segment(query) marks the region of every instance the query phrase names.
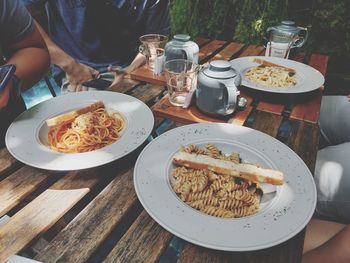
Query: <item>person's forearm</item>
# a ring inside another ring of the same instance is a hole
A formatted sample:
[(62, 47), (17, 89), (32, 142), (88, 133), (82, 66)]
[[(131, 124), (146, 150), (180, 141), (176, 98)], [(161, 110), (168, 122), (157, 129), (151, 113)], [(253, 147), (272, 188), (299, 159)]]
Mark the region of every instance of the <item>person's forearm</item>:
[(29, 88), (40, 80), (48, 71), (50, 65), (49, 60), (50, 62), (49, 54), (45, 48), (30, 47), (19, 50), (13, 54), (11, 58), (6, 62), (9, 64), (16, 64), (16, 76), (20, 78), (21, 82), (21, 86), (22, 90), (28, 89)]
[(52, 41), (52, 40), (47, 34), (43, 28), (41, 27), (39, 23), (35, 22), (38, 28), (38, 29), (42, 36), (46, 44), (50, 54), (51, 62), (56, 65), (63, 69), (64, 71), (68, 71), (71, 66), (75, 63), (75, 60)]
[(144, 63), (145, 63), (145, 56), (140, 53), (138, 53), (135, 57), (134, 59), (129, 66), (125, 68), (126, 73), (128, 74), (132, 72), (134, 70), (139, 67)]
[(49, 53), (43, 40), (37, 28), (38, 27), (34, 27), (33, 32), (28, 36), (24, 39), (20, 41), (9, 47), (11, 54), (10, 58), (5, 62), (8, 64), (16, 64), (16, 75), (20, 78), (22, 82), (21, 88), (24, 90), (30, 87), (41, 79), (49, 70), (50, 62), (50, 58)]

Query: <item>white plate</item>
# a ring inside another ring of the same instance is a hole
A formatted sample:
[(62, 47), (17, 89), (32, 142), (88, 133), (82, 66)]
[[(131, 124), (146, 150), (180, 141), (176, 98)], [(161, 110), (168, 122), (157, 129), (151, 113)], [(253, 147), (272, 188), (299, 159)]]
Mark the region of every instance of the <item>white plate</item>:
[(242, 81), (241, 85), (257, 90), (275, 93), (285, 93), (289, 94), (310, 92), (319, 88), (323, 85), (325, 80), (323, 75), (318, 71), (312, 67), (305, 64), (301, 63), (291, 60), (274, 57), (268, 57), (260, 56), (256, 57), (279, 65), (294, 69), (296, 72), (297, 83), (296, 85), (284, 88), (276, 87), (271, 87), (258, 84), (254, 83), (250, 81), (244, 77), (244, 73), (250, 68), (255, 67), (260, 64), (253, 62), (254, 56), (250, 57), (243, 57), (235, 59), (231, 61), (232, 67), (240, 73), (242, 77)]
[[(312, 175), (302, 160), (288, 147), (272, 137), (252, 129), (231, 124), (193, 124), (171, 130), (158, 137), (145, 147), (137, 160), (134, 171), (134, 184), (138, 198), (151, 217), (167, 230), (183, 239), (198, 245), (214, 249), (230, 251), (245, 251), (261, 249), (273, 246), (288, 240), (304, 228), (312, 216), (316, 205), (316, 189)], [(170, 173), (173, 168), (172, 157), (179, 149), (181, 145), (192, 144), (202, 145), (213, 143), (226, 153), (237, 152), (241, 155), (243, 162), (247, 162), (259, 164), (263, 167), (281, 170), (285, 177), (285, 183), (277, 188), (271, 199), (265, 198), (258, 213), (252, 216), (236, 219), (218, 218), (204, 214), (186, 205), (176, 194), (172, 189), (170, 181)]]
[[(6, 145), (9, 151), (15, 158), (24, 163), (31, 166), (43, 169), (52, 170), (75, 170), (89, 168), (99, 166), (110, 162), (120, 158), (131, 152), (143, 143), (151, 133), (154, 123), (154, 118), (150, 109), (141, 101), (131, 96), (119, 93), (106, 91), (90, 91), (88, 92), (69, 93), (43, 102), (26, 111), (16, 118), (9, 128), (6, 135)], [(45, 120), (66, 112), (89, 105), (99, 100), (103, 101), (107, 110), (117, 111), (121, 113), (126, 120), (126, 127), (123, 129), (121, 137), (114, 143), (94, 151), (82, 153), (61, 153), (51, 150), (47, 145), (47, 135), (48, 129)]]

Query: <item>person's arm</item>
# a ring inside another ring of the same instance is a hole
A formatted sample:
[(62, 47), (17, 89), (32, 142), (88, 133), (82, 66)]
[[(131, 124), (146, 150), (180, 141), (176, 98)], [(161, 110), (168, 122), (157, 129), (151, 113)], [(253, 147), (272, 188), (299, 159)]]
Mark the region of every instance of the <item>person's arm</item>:
[(100, 74), (98, 71), (86, 65), (77, 62), (74, 58), (69, 55), (53, 42), (42, 27), (36, 22), (38, 28), (44, 39), (49, 51), (52, 63), (60, 67), (64, 71), (66, 72), (67, 78), (73, 90), (80, 91), (83, 83), (96, 77)]
[(328, 262), (337, 263), (346, 263), (350, 262), (350, 251), (349, 247), (350, 241), (350, 224), (344, 228), (337, 234), (325, 243), (317, 248), (311, 250), (303, 255), (302, 263), (330, 263)]
[[(49, 59), (49, 54), (44, 41), (41, 36), (38, 30), (35, 26), (31, 17), (23, 5), (19, 1), (7, 0), (0, 1), (0, 31), (2, 48), (7, 58), (6, 64), (16, 64), (16, 76), (21, 79), (21, 88), (26, 89), (30, 87), (41, 79), (48, 70), (50, 62)], [(14, 82), (10, 81), (8, 85), (0, 94), (0, 109), (4, 108), (7, 104), (12, 90), (14, 87)]]
[(144, 64), (146, 59), (144, 55), (140, 53), (138, 53), (135, 57), (133, 61), (128, 66), (123, 69), (119, 69), (118, 67), (114, 68), (113, 67), (108, 69), (109, 71), (110, 72), (114, 74), (114, 79), (110, 87), (115, 86), (121, 83), (125, 75), (129, 74), (134, 70)]
[[(37, 28), (34, 26), (33, 32), (29, 35), (20, 41), (11, 45), (8, 49), (10, 50), (12, 54), (10, 58), (7, 60), (6, 64), (12, 64), (16, 65), (16, 70), (15, 74), (21, 81), (21, 89), (25, 90), (31, 87), (36, 83), (47, 73), (49, 68), (50, 62), (49, 54), (45, 44)], [(2, 93), (0, 93), (0, 109), (6, 107), (14, 82), (13, 84), (12, 80)]]
[[(41, 26), (40, 24), (36, 22), (38, 28), (40, 32), (44, 39), (49, 51), (52, 63), (60, 67), (66, 74), (67, 79), (71, 85), (70, 90), (74, 90), (79, 91), (82, 89), (82, 83), (83, 83), (96, 77), (100, 74), (98, 71), (86, 65), (82, 64), (78, 62), (55, 43), (49, 36)], [(31, 14), (35, 15), (37, 12), (36, 5), (28, 3), (27, 8)]]

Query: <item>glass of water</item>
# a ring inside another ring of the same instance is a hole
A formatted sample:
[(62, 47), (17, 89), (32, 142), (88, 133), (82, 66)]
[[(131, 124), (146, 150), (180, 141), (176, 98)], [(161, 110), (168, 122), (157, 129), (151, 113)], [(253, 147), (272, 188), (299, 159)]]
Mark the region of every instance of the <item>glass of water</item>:
[(197, 84), (197, 77), (199, 69), (199, 65), (192, 61), (183, 59), (176, 59), (174, 60), (169, 60), (164, 64), (164, 68), (166, 79), (169, 96), (170, 103), (176, 106), (183, 106), (189, 94), (193, 94), (193, 92), (196, 88)]

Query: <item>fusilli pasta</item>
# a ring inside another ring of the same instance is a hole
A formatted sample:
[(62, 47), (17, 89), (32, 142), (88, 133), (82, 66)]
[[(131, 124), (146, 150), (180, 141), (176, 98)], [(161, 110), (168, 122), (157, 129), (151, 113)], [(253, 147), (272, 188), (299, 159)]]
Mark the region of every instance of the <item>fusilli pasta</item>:
[[(173, 188), (180, 198), (191, 207), (212, 216), (234, 218), (252, 215), (256, 213), (259, 209), (262, 191), (259, 185), (246, 180), (228, 175), (215, 174), (211, 171), (204, 169), (191, 169), (184, 167), (178, 167), (171, 172), (174, 179)], [(233, 162), (240, 162), (240, 157), (238, 153), (232, 153), (228, 155), (223, 154), (214, 144), (209, 144), (205, 146), (205, 150), (200, 148), (195, 145), (191, 144), (181, 148), (181, 150), (190, 153), (204, 154), (217, 159), (221, 159)]]

